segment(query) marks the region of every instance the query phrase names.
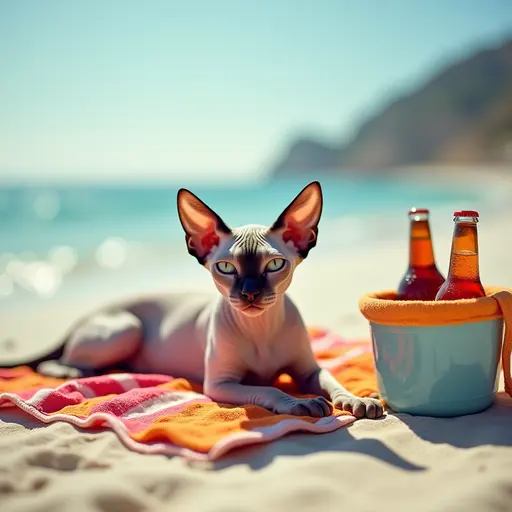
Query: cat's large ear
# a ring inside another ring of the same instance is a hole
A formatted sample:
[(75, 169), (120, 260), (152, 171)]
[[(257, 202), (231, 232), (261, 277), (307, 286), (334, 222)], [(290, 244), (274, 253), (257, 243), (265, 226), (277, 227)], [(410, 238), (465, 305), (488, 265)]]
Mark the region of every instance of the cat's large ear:
[(219, 245), (221, 238), (231, 235), (231, 231), (219, 216), (203, 202), (191, 192), (185, 189), (179, 189), (177, 197), (177, 203), (179, 219), (186, 235), (186, 240), (188, 252), (195, 257), (200, 263), (204, 265), (208, 256), (214, 247)]
[(283, 212), (278, 218), (271, 228), (272, 231), (278, 233), (282, 236), (284, 243), (292, 242), (299, 255), (304, 259), (310, 250), (316, 245), (318, 231), (318, 225), (322, 212), (323, 200), (321, 187), (319, 182), (314, 181), (303, 189)]

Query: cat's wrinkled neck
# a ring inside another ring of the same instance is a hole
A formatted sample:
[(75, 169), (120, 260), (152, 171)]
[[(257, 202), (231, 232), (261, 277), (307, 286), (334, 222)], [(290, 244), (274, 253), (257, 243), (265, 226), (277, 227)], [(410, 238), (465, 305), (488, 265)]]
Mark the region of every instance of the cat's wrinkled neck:
[(274, 334), (278, 333), (281, 329), (285, 320), (285, 305), (284, 296), (279, 296), (276, 301), (275, 304), (266, 310), (261, 314), (257, 316), (249, 316), (233, 308), (226, 302), (224, 307), (228, 308), (228, 312), (231, 321), (245, 338), (257, 342), (264, 342), (272, 339)]

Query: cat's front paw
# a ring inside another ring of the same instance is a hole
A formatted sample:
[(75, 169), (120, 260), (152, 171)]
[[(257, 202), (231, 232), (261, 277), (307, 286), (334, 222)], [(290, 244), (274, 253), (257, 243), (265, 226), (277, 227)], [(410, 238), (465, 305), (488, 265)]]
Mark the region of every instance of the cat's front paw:
[(384, 408), (382, 404), (379, 400), (372, 398), (362, 398), (351, 395), (341, 395), (332, 400), (335, 407), (351, 413), (357, 418), (362, 418), (366, 417), (370, 419), (375, 419), (381, 417), (384, 412)]
[(320, 417), (329, 416), (332, 412), (332, 407), (328, 400), (322, 397), (318, 397), (316, 398), (306, 398), (308, 399), (291, 398), (278, 404), (274, 408), (274, 412), (281, 414), (286, 414), (298, 416), (303, 416)]

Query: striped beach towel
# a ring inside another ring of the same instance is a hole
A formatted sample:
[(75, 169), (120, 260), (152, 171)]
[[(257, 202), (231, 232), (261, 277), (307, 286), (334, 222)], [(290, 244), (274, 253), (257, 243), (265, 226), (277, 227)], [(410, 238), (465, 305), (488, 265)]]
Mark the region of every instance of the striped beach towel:
[[(214, 402), (203, 394), (199, 384), (165, 375), (120, 373), (65, 381), (39, 375), (24, 366), (9, 370), (0, 370), (0, 407), (17, 407), (44, 423), (63, 421), (85, 429), (111, 429), (128, 448), (141, 453), (155, 453), (181, 456), (195, 460), (215, 460), (237, 447), (271, 441), (292, 432), (326, 433), (352, 423), (356, 419), (347, 412), (336, 410), (330, 417), (318, 418), (277, 415), (257, 406), (235, 406)], [(369, 341), (349, 341), (323, 330), (310, 329), (313, 350), (321, 366), (328, 369), (351, 391), (361, 396), (368, 396), (377, 390)], [(292, 394), (297, 394), (291, 379), (283, 374), (276, 383), (278, 387)]]

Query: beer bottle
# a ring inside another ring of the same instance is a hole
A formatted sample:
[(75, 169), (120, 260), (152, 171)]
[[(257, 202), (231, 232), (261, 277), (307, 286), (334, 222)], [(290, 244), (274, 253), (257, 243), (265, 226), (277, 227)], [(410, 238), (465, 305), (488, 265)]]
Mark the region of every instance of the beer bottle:
[(408, 213), (410, 225), (409, 260), (409, 264), (406, 272), (399, 284), (397, 291), (397, 298), (400, 300), (434, 300), (439, 289), (444, 282), (444, 278), (437, 268), (435, 261), (429, 222), (429, 209), (422, 209), (412, 208)]
[(450, 300), (476, 298), (485, 296), (485, 292), (480, 280), (478, 246), (477, 224), (479, 220), (479, 214), (475, 211), (464, 210), (454, 212), (454, 221), (455, 223), (453, 235), (448, 277), (436, 296), (436, 300)]

